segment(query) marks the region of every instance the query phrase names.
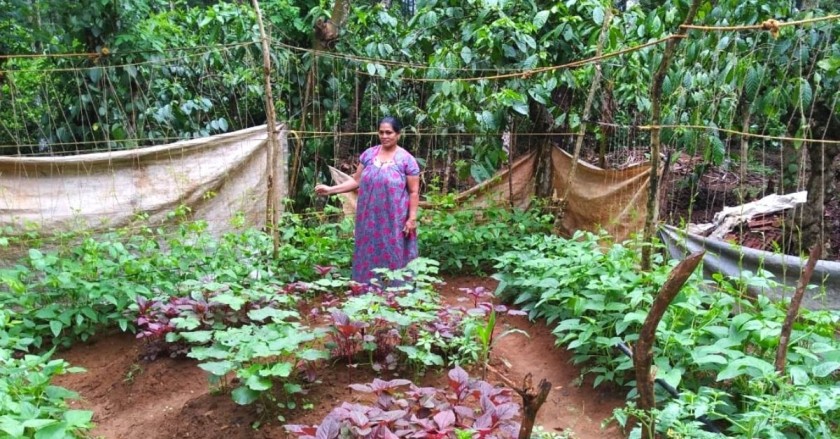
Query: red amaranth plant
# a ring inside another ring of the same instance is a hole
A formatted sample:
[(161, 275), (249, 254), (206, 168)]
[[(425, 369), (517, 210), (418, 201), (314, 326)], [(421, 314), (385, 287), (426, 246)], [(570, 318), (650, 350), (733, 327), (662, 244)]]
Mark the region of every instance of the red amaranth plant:
[[(371, 406), (344, 402), (327, 415), (321, 423), (315, 426), (287, 425), (285, 429), (301, 438), (308, 439), (362, 438), (429, 438), (448, 439), (456, 437), (456, 432), (463, 431), (471, 432), (473, 438), (506, 439), (517, 437), (520, 425), (516, 420), (519, 414), (520, 406), (512, 401), (512, 390), (505, 388), (498, 388), (484, 381), (471, 379), (463, 369), (456, 367), (449, 372), (448, 388), (442, 389), (416, 386), (407, 380), (401, 379), (386, 381), (375, 379), (372, 383), (350, 385), (353, 390), (376, 395), (376, 402)], [(408, 390), (402, 391), (408, 385)]]

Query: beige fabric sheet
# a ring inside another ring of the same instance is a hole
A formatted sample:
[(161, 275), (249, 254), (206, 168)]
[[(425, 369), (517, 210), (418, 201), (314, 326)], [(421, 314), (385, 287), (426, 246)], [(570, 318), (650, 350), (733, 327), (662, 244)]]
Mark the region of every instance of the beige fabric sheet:
[[(513, 171), (512, 175), (508, 170), (500, 171), (491, 178), (482, 183), (456, 195), (456, 202), (465, 208), (477, 209), (494, 204), (500, 204), (507, 205), (511, 200), (511, 186), (513, 193), (512, 200), (515, 206), (525, 210), (530, 204), (535, 188), (534, 171), (536, 163), (536, 154), (530, 154), (517, 160), (512, 167)], [(355, 216), (357, 192), (341, 193), (343, 213), (348, 216)], [(335, 184), (339, 184), (353, 177), (333, 167), (328, 167)], [(429, 203), (421, 201), (420, 208), (426, 208), (430, 207)], [(509, 182), (509, 174), (513, 180)]]
[[(259, 227), (265, 224), (268, 137), (265, 125), (244, 130), (205, 138), (133, 150), (62, 157), (37, 158), (0, 157), (0, 227), (14, 235), (34, 226), (44, 234), (82, 230), (95, 232), (132, 225), (137, 213), (148, 213), (150, 224), (165, 224), (168, 214), (182, 204), (192, 208), (192, 218), (207, 220), (210, 232), (217, 235), (231, 229), (231, 219), (239, 212), (244, 213), (247, 225)], [(281, 196), (285, 196), (285, 137), (281, 131), (278, 135)]]
[[(605, 229), (619, 242), (628, 238), (634, 233), (639, 232), (643, 229), (646, 213), (646, 203), (650, 177), (650, 164), (646, 162), (620, 170), (604, 169), (579, 161), (575, 173), (560, 226), (560, 232), (569, 236), (577, 230), (596, 231), (601, 228)], [(552, 153), (553, 183), (556, 194), (562, 196), (568, 184), (573, 157), (559, 148), (554, 148)]]
[[(577, 230), (596, 231), (603, 227), (618, 241), (629, 238), (631, 234), (642, 230), (646, 211), (645, 201), (649, 183), (650, 165), (645, 163), (619, 170), (604, 170), (580, 161), (569, 194), (566, 208), (559, 224), (561, 234), (570, 235)], [(503, 170), (485, 182), (457, 195), (456, 199), (463, 209), (479, 209), (492, 203), (508, 204), (510, 197), (508, 170)], [(528, 207), (535, 192), (536, 154), (531, 154), (517, 160), (512, 167), (513, 205), (523, 209)], [(572, 156), (558, 148), (554, 148), (552, 155), (554, 193), (562, 195), (569, 184)], [(342, 204), (345, 215), (355, 215), (356, 193), (342, 194)], [(351, 176), (331, 167), (330, 172), (336, 184), (346, 181)], [(427, 203), (421, 202), (421, 207), (429, 207)]]

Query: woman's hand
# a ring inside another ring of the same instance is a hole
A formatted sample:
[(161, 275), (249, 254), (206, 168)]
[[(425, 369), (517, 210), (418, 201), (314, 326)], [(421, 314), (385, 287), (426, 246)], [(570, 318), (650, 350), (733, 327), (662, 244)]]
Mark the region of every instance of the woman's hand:
[(315, 186), (314, 190), (317, 195), (322, 196), (330, 195), (332, 192), (333, 187), (322, 184), (319, 184)]
[(409, 218), (406, 222), (403, 229), (403, 233), (406, 238), (411, 237), (415, 235), (416, 235), (416, 220), (411, 218)]

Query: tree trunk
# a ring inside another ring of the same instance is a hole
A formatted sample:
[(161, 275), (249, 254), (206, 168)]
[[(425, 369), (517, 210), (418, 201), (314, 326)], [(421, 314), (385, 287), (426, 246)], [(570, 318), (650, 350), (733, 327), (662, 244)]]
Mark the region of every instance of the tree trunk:
[(460, 143), (458, 136), (453, 136), (446, 139), (447, 143), (449, 144), (447, 148), (444, 169), (442, 177), (442, 193), (447, 194), (450, 189), (450, 179), (452, 171), (452, 167), (456, 145)]
[(353, 105), (349, 111), (348, 115), (341, 127), (341, 131), (339, 134), (339, 146), (337, 159), (347, 158), (351, 156), (351, 152), (355, 150), (358, 129), (359, 123), (358, 124), (360, 110), (367, 86), (369, 82), (369, 77), (365, 75), (357, 76)]
[(546, 136), (541, 136), (542, 142), (537, 148), (537, 161), (535, 173), (536, 177), (536, 182), (535, 193), (538, 198), (549, 199), (553, 196), (553, 171), (551, 159), (552, 151), (552, 146), (551, 139)]
[[(314, 25), (313, 36), (313, 49), (317, 52), (332, 50), (339, 36), (339, 32), (349, 12), (351, 0), (336, 0), (331, 14), (331, 18), (327, 20), (318, 19)], [(317, 68), (318, 61), (317, 56), (313, 56), (304, 89), (303, 104), (300, 117), (300, 131), (305, 131), (307, 116), (311, 105), (313, 110), (320, 107), (314, 104), (315, 89), (318, 87)], [(297, 178), (302, 165), (303, 141), (297, 141), (293, 157), (293, 163), (290, 175), (288, 193), (293, 198), (297, 190)], [(313, 121), (321, 121), (321, 116), (314, 110), (312, 117)]]
[(603, 169), (607, 168), (607, 162), (606, 158), (609, 141), (615, 135), (614, 119), (614, 115), (616, 111), (616, 106), (613, 91), (613, 83), (606, 79), (601, 96), (601, 106), (600, 119), (603, 124), (599, 127), (602, 135), (600, 143), (599, 160), (599, 167)]
[(826, 225), (825, 218), (825, 207), (834, 192), (832, 189), (834, 185), (831, 166), (840, 149), (832, 145), (825, 146), (821, 143), (814, 142), (807, 145), (807, 149), (810, 168), (806, 187), (807, 193), (807, 201), (795, 210), (791, 221), (791, 225), (788, 229), (792, 232), (790, 248), (798, 252), (801, 249), (810, 248), (817, 243), (821, 249), (825, 254), (825, 243), (828, 238), (825, 234)]
[[(651, 94), (652, 111), (651, 123), (654, 127), (651, 131), (651, 166), (650, 189), (647, 204), (647, 214), (643, 234), (643, 243), (641, 259), (641, 270), (649, 270), (651, 263), (652, 242), (654, 230), (658, 215), (658, 207), (657, 207), (659, 184), (660, 130), (657, 126), (661, 123), (661, 102), (662, 86), (673, 56), (680, 39), (675, 38), (668, 40), (659, 66), (652, 79)], [(691, 24), (699, 8), (700, 0), (693, 0), (691, 6), (683, 24)], [(686, 34), (687, 30), (681, 26), (675, 35), (681, 36)]]
[[(808, 193), (806, 203), (796, 208), (790, 220), (788, 229), (792, 235), (788, 237), (789, 248), (798, 252), (818, 244), (823, 255), (827, 255), (826, 243), (828, 239), (826, 232), (825, 206), (836, 196), (832, 165), (835, 159), (840, 153), (840, 149), (835, 145), (829, 145), (818, 142), (810, 142), (802, 146), (807, 149), (807, 155), (810, 168), (806, 186)], [(831, 109), (818, 106), (814, 114), (814, 132), (816, 136), (829, 140), (840, 140), (840, 120), (832, 113)]]

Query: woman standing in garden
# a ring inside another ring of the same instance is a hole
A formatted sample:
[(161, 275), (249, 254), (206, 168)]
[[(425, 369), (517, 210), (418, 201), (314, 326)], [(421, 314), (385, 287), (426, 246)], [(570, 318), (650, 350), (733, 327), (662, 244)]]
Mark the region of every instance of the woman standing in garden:
[(355, 282), (366, 283), (377, 276), (371, 271), (378, 268), (401, 269), (417, 256), (416, 221), (419, 198), (419, 167), (415, 158), (398, 144), (402, 127), (398, 120), (392, 117), (385, 117), (379, 122), (378, 129), (380, 144), (369, 148), (361, 154), (359, 164), (353, 178), (334, 186), (316, 185), (315, 191), (319, 196), (346, 193), (359, 188), (355, 224), (355, 245), (353, 258), (352, 277)]

